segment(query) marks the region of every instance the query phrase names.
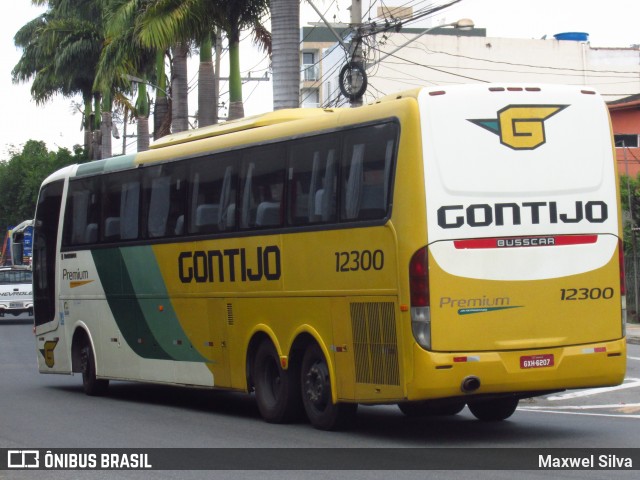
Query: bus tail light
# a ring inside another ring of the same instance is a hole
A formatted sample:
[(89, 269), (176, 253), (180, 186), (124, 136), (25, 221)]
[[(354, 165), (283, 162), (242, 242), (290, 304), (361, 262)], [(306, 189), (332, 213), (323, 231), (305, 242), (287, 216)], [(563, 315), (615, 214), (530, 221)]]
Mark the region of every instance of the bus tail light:
[(426, 349), (431, 349), (431, 332), (430, 299), (427, 246), (425, 246), (414, 253), (411, 259), (409, 269), (412, 332), (419, 345)]
[(627, 316), (626, 295), (626, 282), (625, 269), (624, 252), (624, 248), (623, 241), (619, 238), (619, 263), (620, 285), (621, 302), (622, 324), (622, 336), (625, 337), (626, 335), (626, 320)]

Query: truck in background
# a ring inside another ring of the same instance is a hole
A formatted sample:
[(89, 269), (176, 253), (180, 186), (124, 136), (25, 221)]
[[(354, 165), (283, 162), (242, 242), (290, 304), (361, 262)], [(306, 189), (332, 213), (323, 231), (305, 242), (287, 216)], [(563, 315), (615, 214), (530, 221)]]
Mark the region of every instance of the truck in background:
[(6, 266), (31, 265), (32, 253), (33, 220), (25, 220), (18, 225), (8, 230), (2, 245), (2, 250), (0, 256), (0, 266)]

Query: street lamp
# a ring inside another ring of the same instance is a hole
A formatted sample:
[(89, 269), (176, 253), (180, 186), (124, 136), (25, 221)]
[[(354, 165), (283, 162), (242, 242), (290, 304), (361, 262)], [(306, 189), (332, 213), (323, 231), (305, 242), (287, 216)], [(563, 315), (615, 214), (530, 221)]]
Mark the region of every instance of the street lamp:
[(171, 99), (171, 96), (169, 92), (162, 88), (146, 80), (132, 75), (126, 74), (122, 74), (121, 77), (131, 82), (140, 83), (148, 85), (154, 88), (163, 92), (164, 92), (167, 97), (167, 98)]

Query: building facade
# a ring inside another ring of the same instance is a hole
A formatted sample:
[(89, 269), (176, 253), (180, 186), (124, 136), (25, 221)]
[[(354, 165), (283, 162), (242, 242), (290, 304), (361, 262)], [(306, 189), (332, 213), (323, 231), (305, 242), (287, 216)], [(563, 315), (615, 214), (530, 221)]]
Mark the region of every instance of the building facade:
[(616, 154), (618, 165), (618, 170), (620, 174), (626, 174), (636, 178), (640, 172), (640, 94), (636, 94), (608, 103), (616, 148)]
[[(368, 88), (364, 99), (365, 103), (385, 95), (416, 87), (465, 83), (489, 82), (510, 83), (557, 83), (590, 86), (600, 92), (608, 102), (640, 92), (640, 48), (593, 48), (587, 40), (560, 40), (555, 38), (531, 39), (487, 37), (484, 29), (463, 30), (438, 28), (421, 35), (425, 29), (408, 29), (367, 37), (363, 45), (367, 66)], [(304, 67), (301, 82), (301, 106), (332, 106), (343, 105), (348, 102), (338, 89), (338, 77), (340, 70), (347, 60), (347, 54), (327, 27), (306, 27), (302, 30), (301, 59)], [(383, 57), (413, 38), (416, 40), (379, 62)], [(307, 71), (311, 71), (313, 76), (304, 76)]]

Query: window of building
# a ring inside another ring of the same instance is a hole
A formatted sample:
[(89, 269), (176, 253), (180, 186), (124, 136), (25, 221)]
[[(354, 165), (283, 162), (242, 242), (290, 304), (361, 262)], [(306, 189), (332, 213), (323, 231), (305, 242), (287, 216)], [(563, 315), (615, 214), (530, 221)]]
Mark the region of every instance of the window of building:
[(316, 88), (308, 88), (306, 89), (300, 89), (300, 96), (301, 98), (300, 103), (301, 107), (306, 108), (319, 108), (319, 90)]
[(639, 146), (639, 135), (635, 134), (616, 134), (614, 136), (615, 146), (618, 148), (626, 147), (635, 148)]
[(302, 52), (302, 80), (307, 82), (312, 81), (317, 81), (319, 78), (319, 67), (316, 63), (316, 57), (315, 52)]

